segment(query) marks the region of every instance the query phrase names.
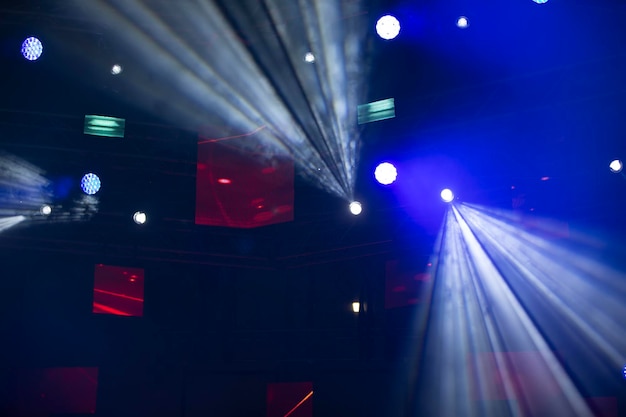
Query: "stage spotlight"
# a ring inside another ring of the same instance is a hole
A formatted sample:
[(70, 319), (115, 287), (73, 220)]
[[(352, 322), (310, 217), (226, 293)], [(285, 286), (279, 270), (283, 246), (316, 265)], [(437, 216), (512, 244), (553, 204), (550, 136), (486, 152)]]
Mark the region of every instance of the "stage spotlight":
[(469, 22), (468, 18), (464, 16), (460, 16), (457, 20), (456, 24), (458, 28), (464, 29), (468, 27), (469, 26)]
[(620, 173), (623, 167), (623, 164), (621, 160), (615, 159), (609, 165), (610, 170), (614, 173)]
[(21, 52), (25, 59), (30, 61), (34, 61), (38, 59), (42, 54), (43, 50), (43, 46), (40, 40), (34, 37), (30, 37), (25, 39), (21, 47)]
[(135, 223), (141, 225), (145, 223), (147, 219), (146, 213), (145, 213), (141, 211), (134, 212), (133, 219)]
[(625, 379), (626, 379), (626, 365), (625, 365), (622, 370), (622, 374)]
[(389, 185), (396, 181), (397, 175), (397, 170), (393, 164), (385, 162), (378, 165), (375, 170), (374, 175), (376, 179), (379, 183), (385, 185)]
[(454, 196), (453, 192), (449, 189), (445, 189), (443, 190), (442, 190), (440, 195), (442, 200), (447, 203), (449, 203), (453, 201), (454, 200)]
[(50, 205), (45, 204), (40, 208), (40, 212), (41, 214), (46, 216), (50, 214), (51, 214), (52, 209)]
[(533, 0), (534, 2), (538, 4), (542, 4), (547, 3), (548, 0)]
[(378, 20), (376, 26), (376, 31), (380, 37), (386, 40), (390, 40), (395, 38), (399, 34), (400, 30), (400, 24), (398, 20), (394, 17), (390, 15), (385, 15)]
[(350, 203), (349, 207), (350, 211), (353, 215), (357, 215), (361, 214), (362, 210), (362, 206), (360, 202), (356, 201), (354, 201)]
[(120, 74), (123, 70), (122, 66), (118, 64), (114, 64), (111, 68), (111, 71), (110, 71), (112, 75), (116, 75)]
[(352, 311), (355, 313), (359, 313), (360, 311), (360, 302), (356, 301), (352, 303)]
[(100, 190), (101, 186), (101, 182), (98, 176), (92, 173), (89, 173), (84, 175), (81, 181), (81, 188), (85, 194), (92, 195), (96, 194)]
[(306, 53), (304, 58), (305, 62), (310, 63), (314, 63), (315, 61), (315, 57), (313, 53), (309, 52), (307, 53)]

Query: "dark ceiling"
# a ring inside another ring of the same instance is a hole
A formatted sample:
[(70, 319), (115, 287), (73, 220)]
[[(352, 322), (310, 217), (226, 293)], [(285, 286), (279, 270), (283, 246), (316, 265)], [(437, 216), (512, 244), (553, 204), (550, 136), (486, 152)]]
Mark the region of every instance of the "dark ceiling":
[[(361, 101), (395, 98), (396, 118), (359, 126), (361, 144), (354, 193), (364, 204), (364, 214), (355, 218), (347, 212), (346, 201), (296, 175), (294, 221), (246, 230), (194, 225), (198, 128), (172, 117), (175, 99), (149, 100), (139, 96), (131, 83), (149, 78), (153, 87), (158, 84), (159, 67), (142, 67), (117, 26), (88, 12), (78, 1), (28, 1), (0, 5), (0, 40), (2, 63), (0, 106), (0, 149), (43, 169), (53, 182), (76, 181), (89, 169), (103, 174), (98, 214), (84, 222), (29, 221), (0, 233), (1, 278), (4, 297), (4, 331), (15, 338), (1, 369), (19, 366), (101, 366), (103, 415), (135, 411), (170, 409), (198, 415), (203, 396), (203, 370), (210, 370), (213, 379), (235, 387), (233, 372), (245, 381), (224, 395), (230, 399), (261, 381), (322, 379), (328, 392), (341, 389), (339, 373), (360, 388), (324, 397), (319, 408), (333, 415), (357, 410), (363, 415), (405, 415), (391, 392), (404, 359), (412, 355), (403, 346), (420, 335), (409, 332), (408, 309), (384, 310), (385, 263), (399, 259), (419, 271), (427, 267), (446, 208), (437, 195), (442, 188), (452, 187), (461, 201), (507, 209), (515, 208), (529, 215), (558, 219), (578, 228), (620, 236), (626, 229), (622, 208), (626, 201), (625, 177), (608, 172), (609, 161), (626, 155), (624, 110), (626, 93), (626, 4), (622, 1), (553, 0), (540, 6), (530, 1), (347, 1), (371, 30), (363, 41)], [(90, 321), (88, 314), (95, 263), (146, 268), (146, 322)], [(198, 48), (204, 41), (170, 2), (138, 1), (169, 24), (171, 32)], [(88, 137), (82, 131), (84, 114), (104, 114), (126, 118), (126, 135), (123, 140)], [(372, 32), (376, 20), (383, 11), (397, 15), (403, 25), (399, 38), (385, 42)], [(372, 170), (380, 160), (393, 161), (399, 168), (399, 182), (386, 188), (373, 183)], [(19, 55), (19, 44), (29, 34), (44, 39), (45, 54), (39, 62), (28, 62)], [(217, 1), (233, 27), (243, 24), (235, 18), (268, 2), (251, 0), (239, 4)], [(272, 37), (271, 24), (259, 18), (256, 30), (240, 30), (242, 44), (259, 54), (255, 37)], [(370, 302), (371, 314), (356, 320), (344, 310), (352, 298)], [(360, 390), (387, 391), (377, 406), (346, 406), (361, 399)], [(140, 384), (144, 397), (180, 390), (181, 383), (188, 388), (158, 400), (128, 399), (122, 392)], [(150, 220), (142, 229), (130, 221), (137, 206), (145, 207)], [(108, 65), (113, 61), (128, 62), (119, 78), (111, 76)], [(454, 24), (459, 15), (469, 16), (470, 28), (460, 30)], [(213, 128), (220, 132), (242, 133), (226, 123)], [(260, 411), (239, 406), (232, 414)], [(227, 405), (212, 409), (226, 416)], [(122, 7), (123, 2), (97, 0)], [(115, 381), (126, 378), (123, 390)], [(3, 381), (13, 381), (8, 370)]]

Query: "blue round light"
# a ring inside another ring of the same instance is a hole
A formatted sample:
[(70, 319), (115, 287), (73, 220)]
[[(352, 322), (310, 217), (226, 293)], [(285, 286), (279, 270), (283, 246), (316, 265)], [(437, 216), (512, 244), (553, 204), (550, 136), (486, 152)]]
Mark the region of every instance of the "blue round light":
[(43, 46), (40, 40), (34, 37), (26, 38), (22, 44), (21, 51), (22, 54), (27, 60), (32, 61), (37, 60), (42, 54), (43, 50)]
[(92, 173), (89, 173), (84, 175), (81, 181), (81, 188), (83, 192), (89, 195), (94, 195), (100, 190), (101, 186), (101, 182), (98, 176)]
[(548, 2), (548, 0), (532, 0), (536, 3), (539, 4), (543, 4)]

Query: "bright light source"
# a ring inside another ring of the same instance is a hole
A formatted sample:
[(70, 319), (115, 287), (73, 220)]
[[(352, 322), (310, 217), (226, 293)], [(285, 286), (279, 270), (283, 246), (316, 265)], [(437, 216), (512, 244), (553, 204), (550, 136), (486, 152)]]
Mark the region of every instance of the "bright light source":
[(315, 57), (313, 53), (309, 52), (307, 53), (306, 53), (304, 58), (305, 62), (310, 63), (314, 63), (315, 61)]
[(454, 197), (454, 196), (453, 192), (449, 189), (446, 189), (442, 190), (440, 195), (443, 201), (447, 203), (453, 201)]
[(43, 46), (40, 40), (34, 37), (30, 37), (25, 39), (21, 47), (21, 53), (27, 60), (32, 61), (37, 60), (42, 54), (43, 50)]
[(398, 20), (394, 17), (390, 15), (385, 15), (379, 19), (376, 25), (376, 31), (380, 37), (386, 40), (390, 40), (395, 38), (399, 34), (400, 30), (400, 24)]
[(48, 216), (47, 215), (51, 214), (52, 209), (49, 205), (45, 204), (47, 205), (43, 205), (40, 209), (41, 214), (44, 215)]
[(468, 27), (469, 26), (469, 22), (468, 18), (464, 16), (460, 16), (457, 20), (456, 24), (458, 28), (464, 29)]
[(217, 181), (218, 183), (223, 184), (231, 184), (232, 182), (233, 181), (227, 178), (219, 178)]
[(107, 137), (114, 137), (123, 138), (125, 131), (125, 119), (107, 116), (93, 115), (85, 115), (84, 130), (84, 134)]
[(621, 160), (615, 159), (617, 160), (613, 160), (609, 165), (610, 170), (614, 173), (619, 173), (622, 169), (623, 168), (623, 164)]
[(548, 2), (548, 0), (532, 0), (536, 3), (539, 4), (543, 4)]
[(357, 201), (352, 201), (349, 206), (350, 212), (354, 215), (359, 215), (362, 211), (362, 207), (361, 203)]
[(89, 173), (84, 175), (81, 181), (81, 188), (85, 194), (92, 195), (96, 194), (100, 190), (101, 186), (101, 182), (98, 176), (92, 173)]
[(147, 219), (146, 213), (145, 213), (141, 211), (138, 211), (134, 213), (133, 218), (134, 222), (141, 225), (145, 223)]
[(379, 183), (385, 185), (389, 185), (396, 181), (397, 175), (397, 170), (393, 164), (385, 162), (378, 165), (375, 170), (374, 175), (376, 179)]
[(112, 75), (116, 75), (120, 74), (123, 70), (122, 66), (118, 64), (114, 64), (111, 68), (111, 71), (110, 71)]
[(352, 311), (355, 313), (359, 313), (360, 311), (360, 302), (356, 301), (352, 303)]

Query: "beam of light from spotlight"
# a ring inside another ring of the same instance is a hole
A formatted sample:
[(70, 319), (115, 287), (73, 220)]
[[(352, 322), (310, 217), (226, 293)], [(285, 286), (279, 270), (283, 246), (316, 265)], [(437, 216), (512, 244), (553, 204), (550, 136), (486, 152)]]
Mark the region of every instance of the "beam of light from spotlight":
[(18, 224), (26, 219), (26, 217), (22, 215), (17, 215), (19, 216), (4, 217), (0, 217), (0, 232), (1, 232), (12, 227)]
[[(129, 49), (136, 61), (132, 64), (137, 73), (160, 69), (150, 77), (135, 78), (126, 76), (120, 82), (126, 83), (133, 96), (142, 99), (144, 105), (152, 107), (155, 102), (168, 103), (167, 117), (188, 127), (211, 126), (216, 132), (215, 137), (225, 136), (219, 126), (229, 125), (228, 132), (250, 132), (261, 126), (268, 126), (250, 141), (248, 149), (258, 148), (260, 142), (268, 147), (266, 152), (287, 152), (293, 156), (302, 176), (330, 192), (350, 200), (353, 194), (359, 142), (356, 124), (356, 108), (364, 80), (361, 66), (362, 44), (367, 32), (366, 20), (363, 16), (361, 1), (351, 2), (328, 1), (311, 4), (304, 2), (228, 2), (219, 6), (209, 2), (171, 6), (165, 3), (157, 11), (136, 0), (112, 4), (102, 1), (89, 2), (83, 9), (95, 19), (105, 19), (115, 29), (113, 33)], [(302, 45), (310, 45), (316, 52), (316, 66), (310, 66), (302, 61)], [(188, 33), (174, 30), (175, 24), (168, 20), (172, 16), (184, 17)], [(294, 20), (306, 23), (294, 25)], [(238, 26), (228, 25), (235, 20)]]
[[(420, 380), (427, 386), (419, 395), (428, 415), (518, 415), (513, 411), (494, 413), (487, 403), (476, 400), (506, 398), (514, 399), (522, 415), (545, 415), (547, 404), (559, 413), (551, 415), (592, 416), (581, 392), (571, 381), (576, 380), (584, 392), (591, 390), (593, 382), (585, 382), (583, 366), (591, 367), (593, 374), (612, 380), (615, 370), (622, 366), (626, 342), (622, 336), (626, 330), (621, 318), (626, 316), (626, 276), (624, 272), (603, 264), (579, 249), (555, 243), (536, 233), (529, 233), (514, 214), (467, 205), (450, 206), (442, 232), (435, 282), (432, 292), (428, 322)], [(552, 350), (558, 348), (571, 350), (575, 361), (569, 363), (567, 372)], [(534, 352), (536, 365), (531, 373), (523, 368), (518, 351)], [(494, 364), (488, 365), (476, 352), (490, 352)], [(446, 377), (453, 373), (457, 376), (452, 379)]]

